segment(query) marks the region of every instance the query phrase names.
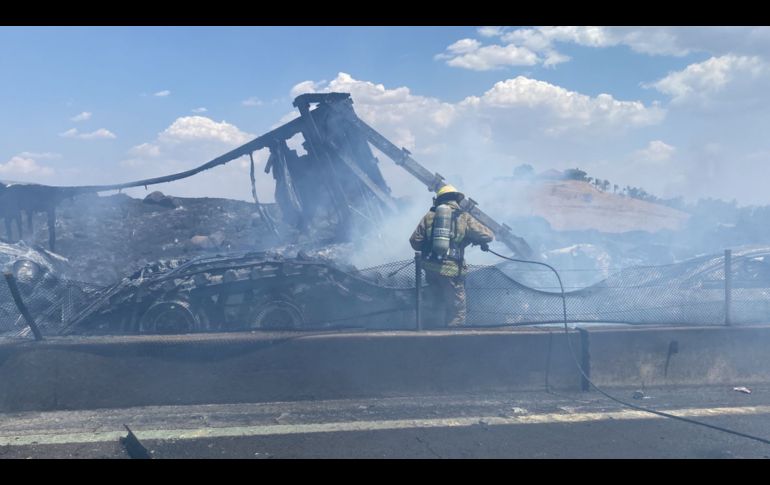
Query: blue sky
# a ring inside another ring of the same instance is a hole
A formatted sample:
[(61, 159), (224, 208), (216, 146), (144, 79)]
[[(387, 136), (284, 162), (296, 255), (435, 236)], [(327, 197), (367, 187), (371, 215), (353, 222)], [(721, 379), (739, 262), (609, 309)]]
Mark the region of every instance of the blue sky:
[[(770, 152), (768, 102), (770, 98), (770, 28), (592, 28), (470, 27), (0, 27), (0, 179), (64, 185), (120, 182), (182, 170), (204, 162), (291, 118), (293, 96), (302, 92), (344, 89), (352, 93), (357, 113), (398, 144), (406, 146), (428, 167), (473, 188), (496, 176), (509, 175), (517, 164), (530, 163), (537, 169), (578, 167), (622, 185), (637, 185), (661, 196), (736, 198), (741, 204), (770, 204), (770, 194), (764, 189)], [(171, 194), (249, 198), (248, 173), (242, 160), (190, 180), (157, 187)], [(422, 188), (384, 160), (381, 167), (399, 196)], [(272, 180), (262, 176), (258, 187), (267, 201), (272, 197)], [(267, 153), (258, 152), (256, 160), (263, 164)]]

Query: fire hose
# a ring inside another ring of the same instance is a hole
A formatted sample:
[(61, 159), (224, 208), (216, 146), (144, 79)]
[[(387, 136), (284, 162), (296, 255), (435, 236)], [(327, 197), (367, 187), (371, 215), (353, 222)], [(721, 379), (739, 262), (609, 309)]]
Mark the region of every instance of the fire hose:
[(514, 262), (544, 266), (552, 271), (558, 280), (562, 302), (564, 331), (572, 357), (578, 369), (584, 380), (590, 384), (595, 390), (604, 396), (620, 404), (633, 409), (654, 414), (659, 416), (706, 427), (719, 431), (754, 440), (770, 445), (770, 440), (692, 419), (683, 417), (630, 403), (611, 395), (603, 390), (593, 383), (584, 370), (578, 359), (569, 336), (569, 332), (567, 314), (566, 297), (562, 280), (557, 270), (552, 266), (543, 262), (513, 258), (505, 256), (489, 249), (488, 245), (482, 244), (481, 249), (494, 255), (502, 259)]

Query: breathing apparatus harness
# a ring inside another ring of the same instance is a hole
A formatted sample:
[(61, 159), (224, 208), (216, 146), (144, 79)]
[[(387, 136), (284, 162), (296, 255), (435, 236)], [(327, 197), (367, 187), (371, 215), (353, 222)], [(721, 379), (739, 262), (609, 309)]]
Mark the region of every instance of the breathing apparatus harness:
[(434, 261), (439, 262), (446, 260), (451, 260), (461, 265), (464, 259), (464, 250), (459, 245), (457, 238), (457, 223), (462, 211), (461, 209), (455, 209), (444, 203), (438, 203), (430, 208), (434, 215), (431, 228), (430, 237), (425, 239), (423, 250), (423, 258)]

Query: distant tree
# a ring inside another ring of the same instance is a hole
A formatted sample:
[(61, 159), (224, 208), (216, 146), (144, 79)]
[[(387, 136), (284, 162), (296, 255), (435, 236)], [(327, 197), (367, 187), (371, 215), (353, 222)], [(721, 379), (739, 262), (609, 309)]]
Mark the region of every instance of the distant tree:
[(587, 172), (584, 171), (577, 168), (574, 169), (569, 169), (565, 170), (564, 174), (566, 179), (573, 180), (584, 181), (589, 180), (586, 178)]
[(619, 188), (620, 187), (616, 184), (614, 184), (613, 187), (613, 193), (617, 193), (617, 192)]

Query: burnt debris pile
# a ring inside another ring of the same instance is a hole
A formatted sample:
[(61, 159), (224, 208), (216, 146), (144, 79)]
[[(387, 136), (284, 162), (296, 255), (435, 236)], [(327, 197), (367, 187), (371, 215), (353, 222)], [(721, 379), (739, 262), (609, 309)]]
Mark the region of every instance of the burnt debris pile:
[[(69, 278), (106, 286), (148, 264), (161, 259), (188, 258), (207, 253), (263, 248), (277, 245), (280, 241), (269, 229), (262, 216), (251, 203), (233, 200), (209, 198), (183, 198), (163, 196), (160, 192), (153, 192), (153, 199), (135, 199), (123, 194), (105, 196), (85, 195), (61, 202), (56, 223), (57, 239), (57, 252), (69, 260)], [(29, 238), (29, 243), (43, 245), (47, 239), (45, 224), (37, 224), (35, 233)], [(272, 204), (266, 204), (265, 210), (271, 214), (277, 210)], [(291, 235), (291, 228), (285, 227), (283, 233)]]

